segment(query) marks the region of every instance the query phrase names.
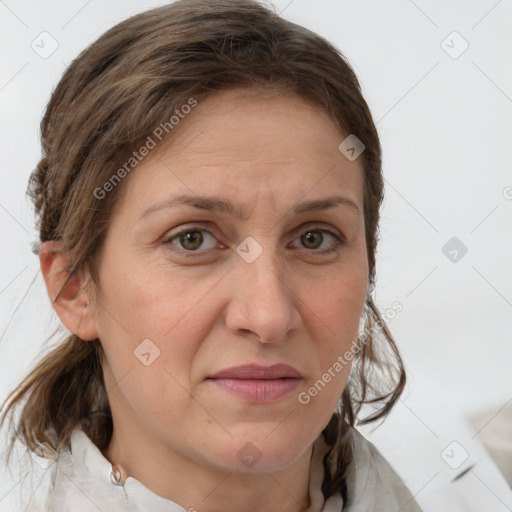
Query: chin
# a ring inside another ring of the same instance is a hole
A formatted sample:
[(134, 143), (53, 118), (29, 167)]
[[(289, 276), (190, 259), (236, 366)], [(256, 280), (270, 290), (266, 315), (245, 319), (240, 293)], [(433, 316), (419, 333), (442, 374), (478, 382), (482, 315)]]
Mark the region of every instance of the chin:
[(288, 429), (279, 434), (277, 429), (273, 432), (259, 428), (255, 429), (245, 428), (243, 433), (237, 433), (223, 443), (214, 443), (218, 450), (214, 457), (217, 466), (222, 466), (229, 471), (256, 474), (260, 473), (277, 472), (284, 470), (298, 459), (309, 447), (313, 442), (304, 437), (302, 429), (297, 429), (296, 436)]

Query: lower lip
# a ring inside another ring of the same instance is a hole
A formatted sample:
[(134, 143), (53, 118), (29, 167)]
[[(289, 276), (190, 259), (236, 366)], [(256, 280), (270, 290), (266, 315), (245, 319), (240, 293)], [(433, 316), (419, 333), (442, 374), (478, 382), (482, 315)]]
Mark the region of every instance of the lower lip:
[(264, 380), (262, 379), (242, 379), (221, 378), (217, 379), (209, 379), (218, 386), (242, 397), (249, 401), (256, 403), (269, 403), (277, 401), (290, 393), (296, 389), (302, 379), (300, 378), (288, 378)]

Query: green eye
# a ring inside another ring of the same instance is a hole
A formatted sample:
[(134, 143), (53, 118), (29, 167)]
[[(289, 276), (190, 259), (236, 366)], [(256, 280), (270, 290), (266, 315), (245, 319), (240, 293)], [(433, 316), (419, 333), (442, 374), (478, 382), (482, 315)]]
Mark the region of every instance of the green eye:
[(180, 232), (164, 241), (164, 243), (177, 246), (178, 250), (189, 252), (199, 252), (198, 249), (209, 249), (215, 247), (217, 241), (209, 232), (203, 229), (188, 229)]
[[(339, 246), (343, 244), (343, 240), (331, 231), (322, 229), (312, 229), (304, 232), (299, 236), (300, 243), (302, 247), (323, 254), (336, 250)], [(332, 242), (325, 247), (321, 246), (327, 241), (328, 243), (330, 238)], [(301, 248), (297, 246), (294, 247)], [(324, 250), (317, 250), (322, 249)]]
[[(215, 237), (205, 229), (193, 228), (188, 228), (164, 240), (164, 243), (175, 247), (178, 252), (187, 253), (201, 253), (205, 250), (215, 248), (217, 241)], [(300, 241), (300, 245), (293, 244), (293, 247), (300, 249), (308, 249), (311, 253), (321, 255), (336, 251), (345, 241), (334, 233), (328, 230), (322, 229), (309, 229), (301, 234), (296, 240)]]
[(318, 231), (308, 231), (300, 237), (302, 242), (304, 246), (311, 249), (315, 249), (319, 247), (323, 240), (323, 234)]
[(201, 231), (191, 231), (180, 235), (179, 240), (183, 248), (190, 250), (195, 250), (199, 248), (203, 242), (203, 236)]

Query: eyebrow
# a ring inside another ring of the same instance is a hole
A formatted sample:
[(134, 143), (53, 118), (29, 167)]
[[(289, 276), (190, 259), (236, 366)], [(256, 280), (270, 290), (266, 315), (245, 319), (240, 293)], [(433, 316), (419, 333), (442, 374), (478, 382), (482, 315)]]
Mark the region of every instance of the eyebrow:
[[(138, 220), (142, 220), (154, 212), (167, 208), (183, 205), (188, 205), (203, 210), (227, 213), (243, 220), (247, 220), (249, 216), (242, 205), (236, 205), (224, 198), (213, 196), (181, 195), (168, 200), (162, 201), (151, 206), (142, 213)], [(340, 196), (334, 196), (325, 198), (301, 202), (294, 206), (293, 212), (297, 215), (313, 211), (319, 211), (324, 210), (338, 206), (344, 206), (361, 215), (360, 209), (355, 202), (348, 198)]]

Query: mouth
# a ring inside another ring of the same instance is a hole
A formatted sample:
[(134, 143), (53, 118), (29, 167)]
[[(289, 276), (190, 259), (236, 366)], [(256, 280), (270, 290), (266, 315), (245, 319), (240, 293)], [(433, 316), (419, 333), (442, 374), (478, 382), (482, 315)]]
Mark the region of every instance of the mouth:
[(225, 369), (206, 379), (220, 388), (239, 396), (247, 401), (254, 403), (269, 403), (276, 402), (292, 392), (299, 384), (303, 379), (302, 375), (294, 368), (285, 364), (278, 364), (267, 367), (253, 364)]

